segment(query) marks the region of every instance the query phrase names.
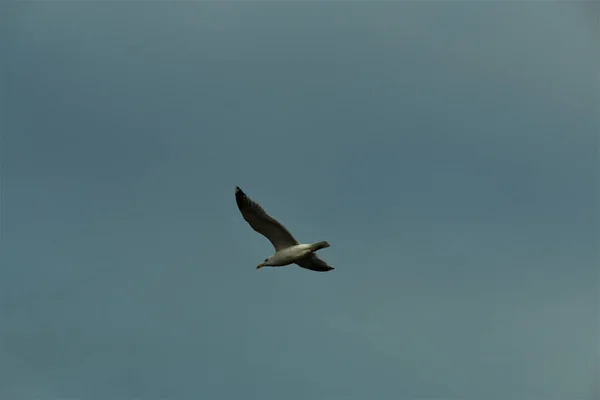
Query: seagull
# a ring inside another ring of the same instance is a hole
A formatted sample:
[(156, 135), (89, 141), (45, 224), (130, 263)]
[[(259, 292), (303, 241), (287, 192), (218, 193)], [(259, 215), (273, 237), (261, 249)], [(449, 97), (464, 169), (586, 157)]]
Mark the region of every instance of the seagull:
[(335, 269), (315, 254), (316, 251), (331, 246), (327, 241), (322, 241), (311, 244), (302, 244), (297, 241), (285, 226), (272, 217), (257, 203), (251, 199), (236, 185), (235, 192), (235, 196), (237, 205), (243, 217), (253, 230), (266, 237), (271, 243), (275, 249), (275, 253), (255, 268), (259, 269), (263, 267), (280, 267), (292, 264), (296, 264), (302, 268), (319, 272), (326, 272)]

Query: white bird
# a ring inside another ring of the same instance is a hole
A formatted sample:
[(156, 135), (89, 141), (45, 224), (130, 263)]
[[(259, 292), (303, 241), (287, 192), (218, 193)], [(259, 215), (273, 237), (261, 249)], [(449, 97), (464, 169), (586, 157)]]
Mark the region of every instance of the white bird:
[(235, 191), (236, 203), (243, 217), (254, 230), (264, 236), (271, 242), (275, 249), (275, 253), (255, 268), (259, 269), (266, 266), (273, 267), (279, 267), (289, 265), (294, 263), (303, 268), (320, 272), (325, 272), (335, 269), (315, 254), (316, 251), (331, 246), (327, 241), (322, 241), (311, 244), (302, 244), (297, 241), (285, 226), (269, 215), (260, 205), (249, 198), (237, 185)]

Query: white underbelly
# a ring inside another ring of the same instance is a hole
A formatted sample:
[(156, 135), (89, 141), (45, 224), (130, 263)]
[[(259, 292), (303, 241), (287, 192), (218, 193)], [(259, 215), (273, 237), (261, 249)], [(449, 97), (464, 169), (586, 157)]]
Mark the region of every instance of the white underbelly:
[(300, 244), (279, 251), (274, 254), (270, 261), (274, 264), (282, 266), (287, 265), (293, 263), (297, 260), (307, 255), (311, 252), (310, 249), (310, 245)]

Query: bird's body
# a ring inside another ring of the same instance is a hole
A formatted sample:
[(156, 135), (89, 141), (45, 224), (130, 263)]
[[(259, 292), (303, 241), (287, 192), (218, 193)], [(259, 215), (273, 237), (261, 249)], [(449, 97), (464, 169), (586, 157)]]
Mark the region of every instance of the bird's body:
[(255, 231), (266, 237), (272, 244), (275, 249), (275, 253), (256, 268), (261, 268), (267, 266), (278, 267), (295, 264), (303, 268), (315, 271), (324, 272), (329, 271), (334, 269), (316, 255), (316, 251), (330, 246), (328, 242), (322, 241), (311, 244), (305, 244), (299, 243), (283, 225), (265, 212), (260, 205), (252, 200), (237, 186), (235, 192), (237, 205), (243, 217)]
[(291, 264), (309, 255), (316, 250), (321, 248), (329, 247), (329, 243), (325, 242), (313, 244), (300, 244), (289, 247), (278, 251), (268, 259), (267, 258), (269, 266), (283, 266)]

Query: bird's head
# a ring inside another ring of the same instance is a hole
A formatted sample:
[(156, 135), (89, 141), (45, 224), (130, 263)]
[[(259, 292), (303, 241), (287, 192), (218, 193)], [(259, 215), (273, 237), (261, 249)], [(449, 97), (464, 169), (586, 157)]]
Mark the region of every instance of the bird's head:
[(263, 263), (259, 264), (256, 268), (257, 269), (259, 269), (266, 266), (270, 266), (270, 262), (269, 264), (270, 259), (268, 258), (266, 259), (265, 259)]

